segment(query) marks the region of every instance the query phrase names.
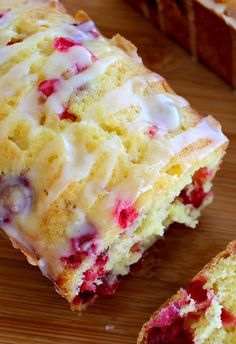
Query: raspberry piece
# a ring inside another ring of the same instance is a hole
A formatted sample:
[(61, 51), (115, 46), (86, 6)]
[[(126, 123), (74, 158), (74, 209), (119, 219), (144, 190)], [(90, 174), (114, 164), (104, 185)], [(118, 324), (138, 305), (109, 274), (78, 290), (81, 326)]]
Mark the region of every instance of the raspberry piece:
[(66, 52), (72, 47), (78, 45), (76, 46), (81, 46), (81, 43), (75, 41), (69, 38), (63, 37), (57, 37), (56, 39), (55, 37), (54, 44), (56, 49), (61, 52)]
[(181, 191), (180, 196), (179, 196), (182, 201), (184, 205), (192, 205), (193, 207), (198, 208), (200, 207), (203, 201), (209, 193), (205, 193), (202, 187), (201, 187), (197, 185), (191, 190), (187, 190), (189, 189), (187, 188)]
[(156, 124), (154, 124), (148, 129), (147, 134), (150, 138), (151, 138), (155, 137), (158, 130), (158, 128)]
[(60, 80), (58, 79), (49, 79), (41, 82), (38, 87), (38, 90), (43, 93), (46, 97), (50, 97), (52, 94), (56, 92), (56, 89), (58, 84)]
[(132, 226), (138, 218), (140, 214), (137, 211), (134, 206), (134, 205), (127, 201), (123, 200), (118, 200), (116, 204), (115, 208), (113, 212), (113, 216), (116, 220), (119, 226), (123, 229), (125, 229)]
[(229, 327), (236, 326), (236, 316), (234, 316), (231, 312), (227, 311), (224, 307), (221, 312), (221, 320), (223, 324), (225, 327)]
[(59, 116), (60, 120), (69, 120), (73, 122), (75, 122), (77, 118), (74, 114), (69, 113), (69, 112), (66, 108)]
[(197, 171), (195, 173), (193, 177), (193, 182), (197, 183), (199, 186), (203, 185), (206, 181), (210, 179), (212, 175), (212, 171), (211, 171), (206, 167), (202, 167), (204, 168), (201, 168)]

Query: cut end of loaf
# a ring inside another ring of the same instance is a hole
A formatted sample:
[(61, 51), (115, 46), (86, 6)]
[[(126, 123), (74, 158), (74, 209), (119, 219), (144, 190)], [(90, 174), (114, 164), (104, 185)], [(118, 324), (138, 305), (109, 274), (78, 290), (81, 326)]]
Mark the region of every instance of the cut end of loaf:
[(221, 253), (212, 260), (192, 281), (185, 289), (182, 289), (157, 311), (154, 313), (149, 322), (145, 324), (139, 336), (138, 343), (149, 344), (166, 344), (174, 342), (178, 343), (195, 344), (199, 344), (234, 343), (236, 339), (236, 299), (234, 294), (236, 279), (236, 241), (230, 243), (226, 250)]

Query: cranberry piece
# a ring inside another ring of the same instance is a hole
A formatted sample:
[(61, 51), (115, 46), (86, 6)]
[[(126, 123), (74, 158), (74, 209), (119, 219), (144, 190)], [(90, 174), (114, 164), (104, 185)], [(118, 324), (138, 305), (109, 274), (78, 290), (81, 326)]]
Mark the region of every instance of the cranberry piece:
[(109, 296), (113, 295), (116, 291), (121, 281), (121, 278), (116, 278), (113, 282), (107, 281), (109, 280), (105, 280), (104, 279), (103, 284), (97, 286), (96, 290), (96, 294), (99, 296)]
[(69, 113), (69, 112), (66, 108), (59, 116), (60, 120), (69, 120), (73, 122), (75, 122), (77, 118), (74, 114)]
[(104, 277), (106, 274), (104, 267), (108, 261), (108, 259), (109, 259), (107, 250), (105, 250), (98, 256), (94, 265), (91, 269), (87, 270), (84, 274), (84, 281), (82, 285), (80, 290), (84, 291), (85, 290), (89, 290), (96, 291), (96, 285), (92, 283), (95, 282), (96, 279)]
[(95, 293), (91, 291), (86, 291), (82, 292), (74, 298), (73, 303), (73, 305), (77, 306), (83, 304), (87, 303), (93, 300), (95, 296)]
[(203, 185), (206, 181), (210, 179), (212, 175), (212, 172), (206, 167), (202, 167), (204, 168), (200, 168), (197, 172), (196, 171), (193, 177), (193, 181), (199, 185), (199, 186)]
[(179, 317), (178, 317), (169, 325), (165, 327), (153, 327), (148, 330), (147, 339), (147, 344), (192, 344), (194, 343), (192, 333), (184, 327), (184, 319)]
[(179, 196), (182, 201), (184, 205), (191, 205), (196, 208), (199, 208), (201, 205), (203, 201), (209, 193), (205, 193), (202, 187), (201, 187), (197, 185), (191, 190), (188, 190), (188, 188), (181, 191), (180, 196)]
[(49, 79), (41, 82), (38, 87), (38, 90), (43, 93), (46, 97), (50, 97), (52, 94), (56, 92), (57, 86), (60, 80), (58, 79)]
[(22, 39), (12, 38), (11, 41), (10, 40), (7, 44), (8, 46), (13, 45), (17, 43), (23, 42), (22, 41)]
[(5, 15), (5, 14), (9, 12), (10, 11), (12, 10), (10, 9), (8, 9), (2, 12), (0, 12), (0, 21)]
[(141, 243), (140, 242), (136, 242), (131, 248), (130, 251), (135, 254), (136, 253), (140, 253), (141, 251)]
[(148, 129), (147, 133), (150, 138), (151, 138), (155, 137), (158, 130), (158, 128), (156, 124), (154, 124)]
[(90, 223), (86, 223), (85, 228), (86, 232), (82, 232), (78, 237), (74, 238), (71, 239), (71, 249), (72, 253), (70, 256), (66, 257), (61, 257), (61, 261), (69, 268), (73, 269), (78, 268), (81, 264), (89, 255), (93, 255), (97, 254), (97, 233), (95, 229)]
[(82, 252), (80, 253), (76, 253), (71, 255), (67, 257), (62, 257), (60, 258), (62, 262), (65, 265), (69, 268), (74, 269), (79, 268), (82, 263), (84, 260), (88, 255), (86, 252)]
[(91, 282), (91, 281), (93, 282), (97, 279), (98, 275), (97, 276), (97, 271), (96, 271), (92, 268), (88, 270), (84, 273), (84, 281)]
[(71, 241), (71, 246), (73, 251), (78, 252), (86, 252), (89, 254), (96, 254), (97, 249), (97, 245), (96, 241), (97, 237), (97, 233), (96, 232), (93, 232), (89, 233), (85, 233), (80, 236), (76, 238), (72, 238)]
[(92, 35), (95, 39), (97, 39), (101, 36), (100, 35), (95, 29), (91, 29), (87, 31), (89, 32), (88, 33)]
[(107, 263), (109, 259), (108, 252), (106, 249), (105, 251), (101, 252), (101, 254), (97, 257), (96, 261), (96, 265), (99, 267), (104, 267)]
[(90, 282), (84, 281), (81, 286), (80, 288), (80, 292), (84, 292), (89, 291), (96, 292), (96, 285)]
[(9, 223), (12, 217), (19, 214), (23, 214), (29, 210), (31, 206), (33, 198), (33, 194), (28, 181), (23, 177), (10, 177), (8, 178), (4, 177), (0, 179), (0, 222)]
[(180, 311), (181, 307), (179, 301), (175, 301), (167, 307), (161, 310), (160, 314), (150, 322), (148, 329), (147, 336), (147, 344), (193, 344), (193, 338), (191, 332), (186, 328), (185, 323), (185, 319), (180, 316)]
[(75, 65), (71, 65), (73, 66), (69, 68), (68, 71), (70, 75), (70, 76), (74, 76), (79, 74), (83, 72), (87, 69), (88, 69), (89, 66), (87, 65), (81, 66), (78, 64), (73, 64)]
[(76, 46), (81, 46), (81, 43), (80, 43), (69, 38), (63, 37), (57, 37), (56, 39), (55, 37), (54, 44), (56, 49), (61, 52), (66, 52), (72, 47), (78, 45)]
[(180, 311), (180, 306), (178, 302), (176, 301), (171, 304), (166, 308), (162, 309), (162, 310), (156, 319), (154, 319), (153, 324), (158, 327), (165, 327), (170, 325), (179, 317)]
[(231, 327), (236, 326), (236, 316), (234, 316), (231, 312), (227, 311), (224, 307), (221, 312), (221, 320), (222, 322), (225, 327)]
[(139, 214), (135, 208), (135, 206), (129, 202), (124, 200), (118, 200), (116, 204), (115, 208), (113, 212), (113, 216), (116, 220), (119, 226), (123, 229), (125, 229), (131, 227), (135, 222), (138, 218), (140, 214)]
[(213, 290), (205, 289), (204, 290), (204, 286), (207, 280), (204, 276), (202, 276), (197, 279), (193, 280), (186, 288), (186, 291), (193, 300), (195, 301), (197, 309), (202, 309), (200, 310), (207, 309), (211, 304), (211, 302), (214, 297), (214, 293)]
[(206, 278), (203, 277), (192, 281), (186, 288), (187, 293), (189, 294), (192, 299), (194, 299), (195, 302), (200, 303), (205, 302), (207, 299), (207, 289), (205, 289), (203, 288), (206, 282), (207, 282)]

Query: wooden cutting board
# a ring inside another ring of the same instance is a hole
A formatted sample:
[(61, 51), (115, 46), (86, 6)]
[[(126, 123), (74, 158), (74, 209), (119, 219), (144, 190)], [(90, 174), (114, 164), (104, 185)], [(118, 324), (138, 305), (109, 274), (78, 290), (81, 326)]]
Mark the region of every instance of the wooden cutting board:
[(181, 49), (162, 35), (157, 29), (139, 15), (123, 0), (63, 0), (70, 12), (75, 13), (78, 8), (85, 9), (95, 21), (102, 32), (109, 37), (118, 32), (134, 42), (148, 67), (162, 74), (177, 92), (186, 97), (201, 113), (211, 113), (222, 122), (225, 132), (231, 140), (222, 168), (215, 181), (215, 200), (212, 206), (206, 209), (196, 230), (190, 230), (184, 227), (173, 225), (167, 234), (165, 239), (158, 242), (143, 265), (142, 270), (135, 272), (124, 281), (116, 295), (107, 299), (100, 299), (82, 315), (70, 311), (66, 302), (54, 292), (53, 287), (40, 273), (37, 269), (27, 264), (24, 258), (18, 251), (14, 250), (6, 239), (0, 237), (0, 344), (63, 344), (107, 343), (122, 344), (135, 343), (137, 335), (142, 324), (157, 307), (180, 287), (184, 285), (202, 266), (231, 240), (236, 238), (236, 202), (235, 198), (236, 192), (236, 94), (216, 76), (194, 61)]

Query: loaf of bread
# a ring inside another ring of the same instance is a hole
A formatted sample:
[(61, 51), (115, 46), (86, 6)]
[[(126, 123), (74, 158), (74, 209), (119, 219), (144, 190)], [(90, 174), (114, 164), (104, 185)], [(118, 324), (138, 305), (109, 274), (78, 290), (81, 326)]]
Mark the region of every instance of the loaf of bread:
[(168, 344), (172, 343), (181, 344), (232, 344), (236, 343), (236, 298), (235, 294), (236, 280), (236, 241), (232, 241), (225, 250), (218, 255), (195, 276), (191, 282), (185, 289), (181, 289), (157, 311), (153, 314), (151, 318), (143, 327), (139, 335), (138, 344)]
[(61, 4), (54, 0), (0, 0), (0, 173), (0, 226), (9, 237), (15, 247), (20, 249), (32, 264), (38, 265), (44, 275), (52, 280), (58, 292), (70, 302), (71, 308), (81, 310), (99, 295), (109, 295), (113, 293), (124, 275), (128, 273), (131, 265), (136, 263), (168, 226), (176, 221), (194, 228), (202, 209), (212, 201), (212, 181), (224, 154), (228, 141), (221, 130), (220, 124), (211, 116), (203, 118), (192, 109), (187, 101), (175, 94), (164, 79), (144, 66), (133, 45), (118, 35), (109, 41), (101, 35), (91, 20), (82, 12), (78, 12), (75, 19), (67, 14)]
[(127, 0), (131, 3), (147, 17), (156, 23), (161, 29), (185, 48), (196, 58), (203, 62), (211, 69), (219, 75), (234, 88), (236, 88), (236, 0), (150, 0)]

